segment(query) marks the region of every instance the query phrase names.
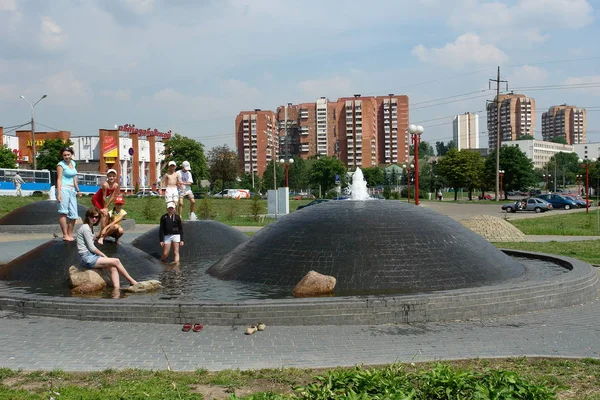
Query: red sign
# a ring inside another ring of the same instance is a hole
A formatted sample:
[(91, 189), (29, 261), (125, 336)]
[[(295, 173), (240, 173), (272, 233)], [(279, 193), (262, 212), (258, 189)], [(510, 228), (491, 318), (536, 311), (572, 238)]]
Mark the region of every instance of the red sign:
[(103, 148), (103, 156), (106, 158), (114, 158), (118, 157), (118, 147), (116, 138), (111, 136), (106, 136), (104, 137)]
[(126, 124), (118, 127), (119, 131), (128, 133), (133, 134), (137, 134), (141, 136), (155, 136), (168, 139), (172, 136), (171, 129), (167, 132), (161, 132), (156, 129), (152, 130), (151, 128), (143, 129), (136, 128), (135, 125)]

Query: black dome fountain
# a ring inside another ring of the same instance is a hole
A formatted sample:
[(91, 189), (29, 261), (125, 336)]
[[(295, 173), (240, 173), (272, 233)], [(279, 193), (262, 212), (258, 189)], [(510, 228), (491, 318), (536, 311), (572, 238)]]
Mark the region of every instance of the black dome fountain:
[[(10, 212), (1, 218), (0, 219), (0, 225), (7, 225), (11, 226), (22, 225), (53, 225), (58, 226), (58, 209), (59, 203), (55, 200), (42, 200), (22, 206)], [(78, 204), (77, 210), (80, 218), (84, 216), (87, 210), (85, 206)]]
[[(481, 318), (563, 307), (589, 302), (596, 298), (599, 286), (598, 275), (592, 266), (571, 258), (519, 251), (498, 250), (481, 237), (449, 218), (426, 208), (395, 201), (364, 200), (329, 201), (297, 211), (265, 227), (248, 240), (232, 234), (231, 230), (207, 221), (186, 223), (186, 255), (182, 257), (180, 272), (172, 276), (175, 290), (126, 297), (118, 300), (106, 299), (95, 300), (44, 295), (17, 287), (10, 282), (0, 282), (0, 310), (12, 310), (20, 313), (82, 319), (168, 323), (195, 321), (216, 325), (248, 325), (262, 321), (269, 325), (378, 324)], [(335, 277), (337, 281), (333, 294), (327, 297), (293, 298), (291, 289), (311, 270)], [(135, 242), (143, 250), (133, 256), (156, 262), (158, 232), (151, 232), (146, 239)], [(47, 255), (27, 253), (2, 274), (23, 269), (37, 272), (34, 265)], [(353, 178), (367, 188), (358, 169)], [(205, 242), (216, 249), (213, 253), (203, 248)], [(360, 188), (353, 184), (353, 198)], [(197, 237), (197, 241), (192, 244), (190, 235)], [(242, 291), (251, 296), (237, 296)], [(226, 254), (220, 259), (208, 260)]]

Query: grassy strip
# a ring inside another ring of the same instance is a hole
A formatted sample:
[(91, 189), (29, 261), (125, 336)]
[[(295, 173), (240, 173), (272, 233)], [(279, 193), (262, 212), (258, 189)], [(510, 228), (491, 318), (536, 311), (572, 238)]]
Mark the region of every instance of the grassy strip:
[(580, 212), (547, 216), (536, 218), (513, 220), (508, 217), (509, 222), (527, 235), (553, 235), (576, 236), (600, 236), (600, 208), (593, 208), (589, 214), (582, 211)]
[(587, 240), (585, 241), (557, 242), (556, 241), (546, 242), (501, 242), (493, 243), (497, 248), (502, 248), (538, 252), (565, 256), (575, 258), (588, 263), (596, 265), (600, 265), (600, 253), (597, 252), (600, 245), (600, 240)]
[(600, 361), (593, 359), (574, 360), (513, 358), (488, 360), (477, 359), (442, 363), (395, 364), (373, 368), (336, 368), (328, 370), (274, 369), (245, 371), (231, 370), (212, 373), (202, 370), (194, 372), (147, 371), (134, 369), (120, 371), (112, 370), (84, 373), (67, 373), (60, 371), (29, 373), (0, 368), (0, 399), (46, 399), (50, 398), (71, 399), (195, 399), (199, 398), (234, 399), (382, 399), (386, 398), (417, 399), (495, 398), (500, 399), (573, 399), (600, 400)]

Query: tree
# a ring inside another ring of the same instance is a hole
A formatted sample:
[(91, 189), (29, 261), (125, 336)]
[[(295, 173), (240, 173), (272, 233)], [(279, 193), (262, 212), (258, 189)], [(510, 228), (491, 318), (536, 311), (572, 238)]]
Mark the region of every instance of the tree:
[[(428, 142), (424, 141), (420, 141), (419, 144), (419, 158), (434, 156), (434, 150), (433, 148)], [(411, 145), (409, 151), (410, 151), (409, 155), (414, 155), (414, 146)]]
[(10, 150), (9, 148), (5, 147), (0, 147), (0, 168), (8, 168), (12, 169), (16, 167), (16, 165), (17, 155)]
[(235, 151), (230, 150), (229, 145), (223, 145), (212, 148), (208, 154), (208, 164), (212, 183), (213, 182), (220, 181), (221, 186), (221, 190), (225, 190), (225, 186), (234, 186), (240, 172), (240, 163)]
[(313, 184), (320, 185), (322, 192), (326, 193), (335, 186), (335, 181), (336, 175), (340, 175), (342, 181), (342, 185), (344, 185), (346, 171), (343, 163), (339, 160), (333, 157), (325, 156), (315, 162), (311, 171), (309, 180)]
[(576, 176), (579, 172), (578, 157), (576, 153), (571, 153), (559, 152), (552, 156), (548, 163), (543, 168), (544, 173), (550, 173), (557, 181), (557, 187), (560, 183), (564, 186), (569, 184), (576, 183)]
[(48, 139), (38, 148), (37, 164), (36, 166), (38, 170), (45, 169), (52, 171), (55, 171), (58, 163), (62, 160), (60, 156), (60, 152), (63, 148), (72, 146), (74, 144), (69, 138), (66, 142), (61, 139)]
[(556, 136), (551, 139), (551, 142), (563, 144), (568, 144), (566, 138), (563, 136)]
[(458, 192), (459, 189), (465, 187), (469, 189), (469, 199), (472, 199), (472, 189), (481, 184), (483, 168), (484, 165), (480, 154), (476, 152), (465, 150), (459, 151), (453, 148), (448, 151), (444, 157), (439, 160), (437, 168), (439, 174), (447, 181), (448, 185), (454, 189), (454, 199), (457, 200)]
[(175, 161), (179, 167), (183, 161), (188, 161), (190, 164), (192, 176), (196, 185), (200, 185), (200, 180), (207, 178), (209, 176), (207, 167), (207, 163), (204, 151), (204, 145), (192, 139), (180, 135), (176, 133), (164, 142), (165, 146), (164, 155), (165, 153), (165, 163), (164, 165), (165, 171), (169, 161)]
[(363, 175), (366, 182), (369, 187), (380, 186), (378, 185), (383, 185), (385, 180), (384, 175), (384, 169), (377, 167), (373, 167), (371, 168), (366, 168), (362, 169)]
[(437, 141), (435, 145), (436, 151), (438, 156), (443, 156), (452, 148), (456, 148), (456, 144), (455, 144), (454, 140), (450, 140), (446, 146), (443, 141)]
[(534, 137), (531, 135), (523, 135), (519, 137), (518, 136), (517, 140), (534, 140)]
[(289, 168), (289, 180), (290, 188), (294, 188), (296, 190), (303, 190), (309, 188), (309, 176), (311, 163), (308, 161), (301, 158), (294, 158), (294, 162)]
[[(502, 182), (502, 188), (505, 195), (508, 191), (515, 190), (521, 190), (529, 188), (535, 184), (536, 180), (532, 162), (517, 146), (502, 146), (500, 152), (499, 158), (500, 162), (500, 170), (504, 171)], [(496, 151), (494, 150), (486, 157), (484, 170), (485, 184), (489, 187), (495, 187), (496, 171)]]
[[(261, 191), (274, 190), (273, 161), (272, 159), (267, 165), (262, 177), (262, 185)], [(277, 187), (281, 187), (285, 185), (285, 170), (283, 166), (279, 162), (275, 162), (275, 173), (277, 180)]]

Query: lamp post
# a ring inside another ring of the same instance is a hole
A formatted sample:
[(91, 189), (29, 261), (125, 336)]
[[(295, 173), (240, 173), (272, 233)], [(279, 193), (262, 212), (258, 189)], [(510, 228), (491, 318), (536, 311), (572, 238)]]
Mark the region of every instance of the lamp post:
[(408, 197), (407, 202), (410, 203), (410, 183), (411, 179), (410, 172), (412, 170), (414, 170), (415, 166), (412, 164), (411, 163), (408, 167), (405, 163), (401, 167), (407, 171), (407, 199)]
[(33, 164), (33, 168), (35, 171), (37, 166), (36, 157), (36, 150), (35, 133), (34, 110), (35, 106), (42, 100), (48, 96), (45, 93), (37, 102), (33, 103), (33, 104), (26, 99), (24, 95), (20, 95), (20, 99), (21, 98), (28, 103), (31, 109), (31, 121), (32, 143), (32, 152)]
[(549, 191), (549, 179), (551, 176), (551, 174), (543, 174), (544, 179), (545, 177), (546, 187), (546, 193), (550, 192)]
[(415, 205), (419, 206), (419, 168), (418, 161), (419, 163), (418, 152), (418, 148), (420, 143), (420, 139), (421, 135), (424, 131), (423, 126), (419, 125), (410, 124), (408, 127), (408, 131), (411, 135), (413, 143), (414, 149), (414, 154), (415, 176)]
[(578, 161), (579, 163), (584, 165), (586, 173), (585, 179), (586, 205), (586, 213), (589, 213), (589, 168), (590, 162), (594, 163), (597, 159), (593, 158), (589, 160), (585, 160), (579, 159)]
[(499, 197), (502, 198), (503, 196), (503, 178), (505, 171), (503, 170), (498, 170), (499, 174), (500, 184), (499, 183), (500, 188), (500, 192)]
[(576, 174), (576, 179), (578, 187), (578, 191), (577, 194), (580, 195), (581, 195), (581, 184), (582, 176), (583, 175), (579, 174), (577, 176)]
[(292, 158), (288, 159), (290, 160), (281, 159), (279, 160), (280, 164), (281, 164), (285, 166), (286, 176), (286, 187), (289, 187), (289, 165), (294, 163), (294, 159)]

